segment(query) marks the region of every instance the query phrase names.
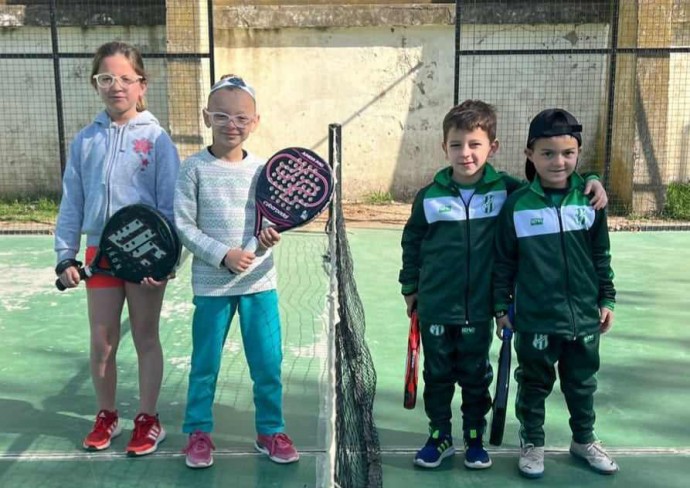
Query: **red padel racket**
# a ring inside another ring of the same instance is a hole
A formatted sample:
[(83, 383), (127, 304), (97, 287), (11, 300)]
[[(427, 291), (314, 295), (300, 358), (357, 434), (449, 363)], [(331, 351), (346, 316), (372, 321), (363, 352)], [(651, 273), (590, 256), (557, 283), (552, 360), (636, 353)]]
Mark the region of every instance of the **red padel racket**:
[[(81, 279), (87, 280), (96, 273), (115, 277), (131, 282), (139, 283), (143, 278), (148, 277), (158, 280), (168, 277), (175, 268), (180, 257), (181, 244), (173, 226), (159, 211), (147, 205), (137, 204), (124, 207), (111, 216), (103, 230), (96, 255), (91, 263), (79, 269)], [(66, 288), (59, 279), (54, 283), (61, 292)], [(108, 263), (107, 267), (100, 266), (103, 259)]]
[[(513, 330), (506, 328), (502, 328), (502, 341), (499, 355), (495, 394), (492, 409), (492, 417), (490, 435), (490, 444), (499, 447), (502, 443), (505, 426), (510, 380), (511, 358), (511, 353)], [(514, 320), (513, 307), (509, 307), (509, 318), (512, 326)]]
[(420, 336), (419, 322), (416, 310), (412, 312), (410, 323), (410, 328), (408, 338), (408, 347), (405, 371), (404, 406), (407, 409), (414, 409), (416, 402), (418, 382), (418, 377), (420, 350), (421, 341)]
[(256, 220), (253, 238), (244, 246), (244, 250), (255, 252), (258, 246), (258, 236), (265, 223), (272, 226), (279, 232), (290, 230), (308, 223), (320, 214), (327, 207), (333, 192), (333, 178), (331, 168), (320, 156), (307, 148), (291, 147), (279, 151), (272, 156), (265, 165), (258, 179), (255, 192)]

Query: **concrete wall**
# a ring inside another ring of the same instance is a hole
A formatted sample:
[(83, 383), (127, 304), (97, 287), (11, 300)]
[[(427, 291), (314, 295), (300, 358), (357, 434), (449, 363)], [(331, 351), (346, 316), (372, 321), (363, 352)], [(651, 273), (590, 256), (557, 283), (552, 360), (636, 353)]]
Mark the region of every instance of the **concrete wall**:
[[(454, 27), (450, 25), (325, 27), (315, 28), (246, 29), (219, 22), (216, 26), (216, 73), (231, 72), (241, 74), (257, 87), (262, 124), (250, 143), (253, 149), (267, 155), (285, 145), (303, 145), (327, 155), (326, 129), (330, 122), (343, 124), (344, 196), (348, 199), (362, 199), (373, 192), (390, 191), (396, 198), (407, 199), (445, 163), (441, 147), (442, 138), (441, 121), (453, 102), (454, 74)], [(606, 93), (607, 57), (600, 55), (544, 56), (481, 56), (481, 50), (497, 46), (509, 46), (514, 49), (606, 47), (608, 28), (603, 24), (525, 26), (519, 25), (474, 25), (463, 32), (461, 45), (478, 49), (479, 55), (461, 58), (460, 81), (460, 98), (480, 98), (497, 105), (499, 112), (499, 138), (503, 144), (495, 160), (497, 167), (522, 175), (524, 141), (528, 123), (532, 116), (551, 103), (577, 113), (585, 127), (585, 161), (593, 159), (600, 127), (602, 101)]]
[[(0, 76), (3, 94), (0, 98), (0, 157), (0, 197), (55, 195), (60, 191), (61, 180), (53, 64), (52, 59), (2, 59), (0, 63)], [(91, 59), (65, 58), (60, 63), (64, 116), (65, 138), (67, 145), (79, 130), (91, 121), (103, 107), (97, 94), (90, 84)], [(165, 30), (164, 26), (132, 27), (117, 26), (93, 28), (65, 27), (60, 29), (60, 44), (62, 52), (93, 52), (100, 44), (115, 39), (127, 40), (153, 52), (165, 45)], [(50, 53), (50, 28), (30, 26), (11, 29), (0, 29), (0, 45), (5, 53)], [(150, 75), (148, 105), (164, 126), (168, 126), (168, 100), (165, 62), (158, 59), (146, 59), (146, 67)]]
[[(216, 78), (229, 71), (243, 76), (257, 87), (262, 124), (249, 142), (249, 149), (267, 156), (283, 146), (302, 145), (327, 155), (327, 125), (336, 122), (343, 124), (344, 196), (350, 200), (364, 199), (371, 192), (389, 191), (398, 199), (409, 199), (444, 163), (441, 148), (441, 120), (454, 101), (454, 8), (453, 4), (377, 5), (329, 5), (325, 0), (322, 5), (256, 6), (218, 0), (213, 10)], [(500, 150), (494, 161), (499, 168), (522, 174), (524, 140), (530, 117), (547, 106), (561, 106), (578, 115), (584, 126), (584, 164), (602, 170), (605, 128), (608, 56), (600, 54), (487, 55), (481, 51), (501, 49), (598, 49), (608, 47), (609, 27), (600, 2), (567, 2), (568, 8), (556, 8), (549, 2), (487, 4), (481, 0), (464, 8), (460, 48), (475, 52), (460, 58), (460, 100), (478, 97), (498, 106)], [(0, 132), (10, 136), (0, 138), (0, 197), (25, 192), (58, 192), (60, 176), (52, 60), (48, 59), (2, 59), (0, 69), (5, 94), (0, 100)], [(117, 38), (137, 44), (144, 52), (171, 53), (203, 52), (208, 48), (203, 33), (206, 1), (168, 0), (164, 11), (156, 1), (136, 9), (75, 8), (61, 17), (60, 48), (62, 52), (93, 52), (100, 43)], [(147, 67), (152, 75), (149, 93), (150, 108), (169, 130), (184, 156), (209, 142), (209, 132), (200, 124), (199, 110), (204, 104), (210, 81), (208, 63), (193, 59), (171, 62), (147, 57)], [(653, 123), (666, 128), (662, 137), (655, 131), (665, 161), (657, 179), (664, 183), (688, 177), (690, 120), (689, 55), (671, 55), (662, 102), (648, 96), (654, 92), (645, 87), (644, 103), (663, 106)], [(632, 128), (615, 141), (614, 157), (623, 160), (614, 170), (615, 192), (629, 203), (634, 186), (647, 185), (648, 160), (640, 164), (630, 142), (639, 130), (635, 110), (636, 60), (620, 55), (617, 85), (621, 87), (614, 128)], [(61, 63), (67, 141), (102, 108), (88, 81), (89, 59), (63, 59)], [(0, 15), (0, 49), (3, 53), (50, 52), (50, 29), (45, 25), (46, 11), (0, 7), (15, 12), (14, 17)], [(674, 6), (674, 43), (688, 38), (687, 6), (679, 0), (662, 0)], [(631, 34), (628, 46), (636, 46), (636, 34)], [(633, 183), (632, 171), (641, 174)]]

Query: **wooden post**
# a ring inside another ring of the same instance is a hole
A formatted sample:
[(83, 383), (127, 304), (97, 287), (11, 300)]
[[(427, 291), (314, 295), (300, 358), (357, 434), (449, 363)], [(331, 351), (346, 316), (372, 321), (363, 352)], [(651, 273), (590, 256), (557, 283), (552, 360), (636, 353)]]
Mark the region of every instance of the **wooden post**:
[[(667, 147), (670, 81), (670, 60), (667, 54), (618, 54), (616, 77), (616, 94), (612, 136), (611, 183), (612, 205), (624, 209), (627, 213), (642, 214), (663, 210), (667, 168), (669, 164)], [(620, 5), (619, 48), (653, 49), (671, 47), (673, 40), (673, 31), (671, 19), (673, 0), (621, 0)]]
[[(206, 131), (203, 122), (201, 110), (205, 103), (205, 99), (210, 83), (208, 61), (193, 57), (185, 58), (181, 57), (167, 60), (168, 104), (171, 137), (176, 144), (182, 159), (200, 149), (205, 143), (203, 135)], [(209, 52), (207, 0), (166, 0), (166, 24), (167, 52), (179, 54), (196, 54)]]

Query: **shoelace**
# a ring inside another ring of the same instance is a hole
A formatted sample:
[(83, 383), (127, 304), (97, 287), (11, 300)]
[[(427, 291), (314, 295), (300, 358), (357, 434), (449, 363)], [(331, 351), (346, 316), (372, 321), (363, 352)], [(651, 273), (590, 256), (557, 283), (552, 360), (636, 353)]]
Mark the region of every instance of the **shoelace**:
[(104, 413), (99, 413), (99, 415), (97, 416), (93, 431), (100, 433), (107, 433), (109, 426), (112, 422), (111, 416)]
[(538, 461), (540, 457), (537, 452), (536, 447), (532, 444), (527, 444), (522, 448), (523, 456), (527, 458), (530, 462), (534, 462)]
[(604, 450), (600, 442), (594, 442), (587, 446), (587, 452), (596, 457), (603, 457), (610, 461), (612, 460), (608, 453)]
[[(188, 453), (191, 451), (199, 451), (203, 449), (207, 445), (215, 450), (216, 447), (210, 437), (204, 433), (200, 432), (196, 432), (191, 435), (191, 440), (188, 445), (183, 451), (184, 453)], [(202, 444), (202, 446), (199, 445)]]
[(156, 421), (156, 417), (143, 414), (140, 414), (134, 421), (135, 426), (133, 436), (134, 439), (142, 437), (147, 434)]
[(286, 434), (282, 433), (279, 433), (274, 436), (273, 440), (273, 444), (278, 447), (284, 447), (291, 446), (292, 442)]

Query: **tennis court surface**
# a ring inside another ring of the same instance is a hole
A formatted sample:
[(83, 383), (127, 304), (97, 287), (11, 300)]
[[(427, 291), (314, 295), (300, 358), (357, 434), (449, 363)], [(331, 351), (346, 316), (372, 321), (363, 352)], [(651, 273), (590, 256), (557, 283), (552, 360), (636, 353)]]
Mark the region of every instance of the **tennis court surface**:
[[(84, 288), (59, 294), (54, 288), (52, 240), (51, 236), (0, 236), (0, 444), (0, 487), (186, 487), (190, 486), (277, 487), (322, 487), (327, 459), (328, 399), (333, 388), (328, 379), (327, 274), (324, 270), (325, 235), (301, 232), (287, 234), (276, 250), (279, 269), (285, 357), (283, 371), (287, 429), (303, 456), (298, 464), (279, 467), (253, 451), (253, 410), (250, 381), (237, 328), (234, 323), (227, 344), (216, 396), (215, 466), (195, 472), (184, 465), (182, 425), (191, 345), (190, 324), (192, 314), (189, 262), (169, 286), (160, 329), (165, 355), (165, 372), (158, 412), (169, 435), (158, 453), (139, 459), (126, 458), (123, 452), (137, 407), (136, 361), (127, 321), (123, 322), (119, 361), (118, 407), (127, 428), (107, 452), (90, 454), (79, 449), (82, 438), (90, 427), (96, 407), (88, 369), (88, 334)], [(366, 312), (366, 337), (378, 376), (374, 413), (381, 444), (384, 486), (558, 486), (686, 487), (690, 468), (690, 333), (687, 305), (690, 288), (690, 232), (612, 233), (618, 302), (615, 326), (602, 342), (602, 360), (596, 404), (597, 432), (622, 467), (619, 474), (610, 478), (595, 474), (566, 454), (569, 437), (564, 401), (557, 385), (547, 404), (547, 454), (545, 478), (535, 482), (521, 479), (517, 473), (517, 427), (511, 404), (503, 447), (492, 450), (494, 467), (481, 473), (464, 470), (461, 452), (437, 470), (423, 471), (412, 466), (412, 456), (426, 439), (426, 422), (420, 397), (415, 411), (403, 410), (403, 373), (408, 325), (397, 281), (400, 257), (400, 230), (348, 229), (358, 290)], [(295, 258), (307, 249), (310, 259)], [(453, 411), (460, 411), (457, 397)], [(498, 343), (492, 356), (495, 364)]]

